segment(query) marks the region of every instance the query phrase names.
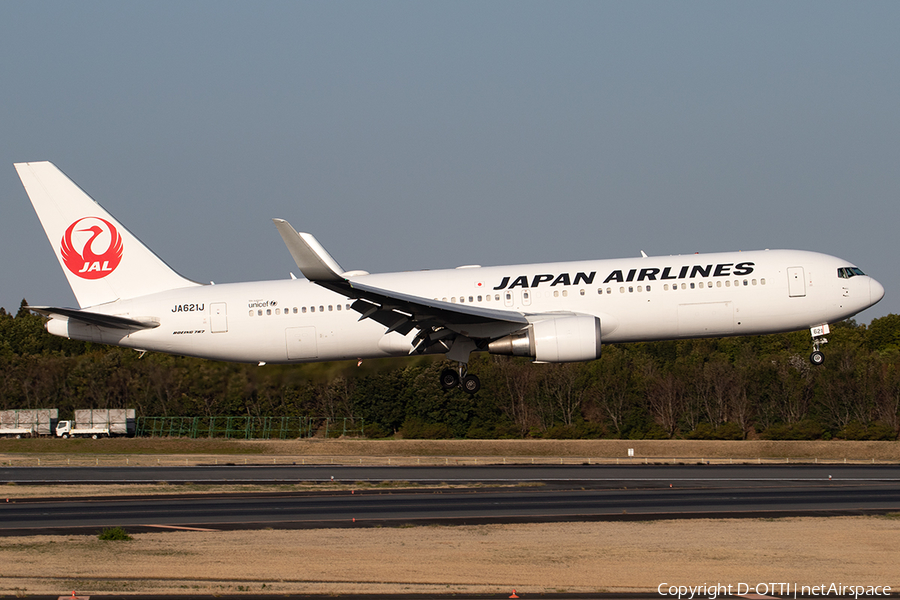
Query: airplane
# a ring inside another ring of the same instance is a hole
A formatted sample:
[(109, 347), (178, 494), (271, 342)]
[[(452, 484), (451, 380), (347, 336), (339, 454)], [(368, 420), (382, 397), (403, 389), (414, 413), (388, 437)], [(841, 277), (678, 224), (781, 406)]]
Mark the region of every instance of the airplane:
[(883, 286), (847, 260), (811, 251), (773, 250), (682, 255), (613, 259), (485, 267), (470, 264), (453, 269), (379, 274), (343, 269), (310, 233), (298, 233), (285, 219), (272, 220), (305, 279), (203, 285), (180, 276), (49, 161), (14, 164), (80, 307), (29, 306), (47, 319), (45, 329), (53, 335), (150, 351), (256, 364), (331, 361), (443, 353), (459, 366), (441, 372), (441, 387), (477, 393), (481, 381), (466, 369), (472, 352), (528, 357), (540, 363), (591, 361), (601, 357), (601, 344), (778, 333), (810, 328), (813, 343), (812, 364), (823, 364), (829, 324), (847, 318), (877, 303), (885, 295)]

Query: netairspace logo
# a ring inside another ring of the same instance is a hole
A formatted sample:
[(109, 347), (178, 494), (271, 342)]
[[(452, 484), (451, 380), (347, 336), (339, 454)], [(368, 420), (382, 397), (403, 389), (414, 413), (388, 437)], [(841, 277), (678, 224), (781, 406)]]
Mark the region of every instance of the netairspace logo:
[(891, 586), (878, 586), (844, 585), (840, 583), (823, 584), (810, 586), (786, 582), (775, 582), (751, 584), (746, 583), (728, 584), (706, 584), (694, 586), (674, 585), (665, 582), (658, 585), (657, 591), (662, 596), (671, 596), (679, 600), (684, 599), (705, 598), (713, 600), (720, 596), (729, 595), (743, 595), (750, 594), (765, 595), (772, 594), (780, 597), (801, 596), (810, 597), (827, 596), (854, 597), (889, 596), (891, 592)]

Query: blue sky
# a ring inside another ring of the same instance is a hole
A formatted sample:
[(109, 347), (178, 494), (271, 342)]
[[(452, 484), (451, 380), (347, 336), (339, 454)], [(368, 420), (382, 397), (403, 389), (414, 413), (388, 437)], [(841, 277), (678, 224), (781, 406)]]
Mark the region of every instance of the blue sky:
[(52, 160), (180, 273), (199, 281), (223, 282), (283, 278), (296, 268), (269, 219), (277, 216), (315, 235), (345, 268), (372, 272), (514, 263), (770, 248), (805, 248), (844, 257), (884, 283), (886, 299), (857, 318), (862, 321), (900, 311), (897, 226), (900, 218), (900, 3), (772, 2), (104, 2), (0, 2), (0, 196), (4, 212), (0, 224), (0, 305), (14, 311), (23, 297), (36, 304), (76, 304), (11, 164), (18, 161)]

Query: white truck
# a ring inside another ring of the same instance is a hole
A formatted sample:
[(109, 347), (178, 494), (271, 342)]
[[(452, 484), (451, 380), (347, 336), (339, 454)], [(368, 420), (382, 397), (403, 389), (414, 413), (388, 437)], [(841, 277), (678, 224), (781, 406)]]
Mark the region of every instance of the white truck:
[(63, 420), (58, 422), (56, 429), (56, 436), (64, 438), (89, 437), (96, 439), (110, 436), (110, 429), (107, 427), (93, 426), (86, 428), (82, 428), (76, 427), (74, 421)]
[(80, 409), (74, 411), (75, 420), (59, 420), (55, 432), (58, 437), (66, 438), (73, 437), (89, 437), (95, 439), (103, 437), (133, 436), (135, 432), (135, 409)]
[(11, 437), (15, 438), (36, 437), (47, 435), (52, 435), (54, 426), (57, 422), (58, 414), (58, 409), (11, 409), (7, 410), (0, 410), (0, 437)]
[(19, 439), (25, 437), (33, 437), (37, 435), (36, 430), (32, 427), (8, 427), (0, 426), (0, 437), (13, 438)]

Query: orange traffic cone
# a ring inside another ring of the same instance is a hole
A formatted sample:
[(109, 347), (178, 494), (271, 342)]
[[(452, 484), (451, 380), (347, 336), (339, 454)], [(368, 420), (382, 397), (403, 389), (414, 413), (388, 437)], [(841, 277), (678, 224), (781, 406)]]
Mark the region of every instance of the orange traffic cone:
[(511, 598), (520, 598), (518, 597), (520, 596), (516, 595), (516, 591), (514, 588), (512, 591), (512, 595), (508, 597)]

